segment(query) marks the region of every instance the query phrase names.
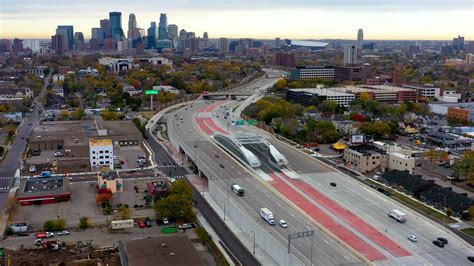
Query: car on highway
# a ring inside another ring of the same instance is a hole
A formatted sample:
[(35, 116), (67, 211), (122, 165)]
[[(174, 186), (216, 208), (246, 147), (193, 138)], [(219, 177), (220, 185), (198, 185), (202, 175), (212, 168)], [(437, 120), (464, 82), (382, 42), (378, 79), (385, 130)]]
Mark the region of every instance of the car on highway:
[(279, 220), (279, 223), (281, 227), (286, 228), (288, 227), (288, 225), (286, 221), (284, 220)]
[(441, 242), (445, 245), (448, 244), (448, 240), (447, 239), (442, 237), (438, 237), (437, 240)]
[(433, 244), (441, 248), (445, 247), (444, 246), (444, 243), (440, 241), (436, 240), (435, 240), (431, 242), (433, 243)]
[(408, 238), (409, 240), (413, 242), (417, 242), (417, 237), (413, 235), (409, 235)]
[(146, 226), (144, 222), (142, 221), (138, 221), (137, 225), (138, 225), (139, 228), (145, 228)]
[(64, 230), (59, 232), (56, 234), (59, 236), (67, 235), (70, 235), (70, 231), (68, 230)]

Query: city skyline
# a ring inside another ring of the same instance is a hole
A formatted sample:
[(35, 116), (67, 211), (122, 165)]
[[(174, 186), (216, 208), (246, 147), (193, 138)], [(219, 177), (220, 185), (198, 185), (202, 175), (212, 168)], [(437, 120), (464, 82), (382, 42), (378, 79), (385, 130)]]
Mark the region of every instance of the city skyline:
[[(202, 1), (198, 4), (185, 1), (177, 1), (157, 4), (139, 0), (133, 3), (116, 3), (106, 0), (99, 3), (88, 0), (83, 1), (79, 4), (71, 4), (65, 1), (55, 1), (55, 9), (51, 10), (47, 3), (32, 0), (24, 1), (20, 7), (14, 0), (3, 0), (1, 5), (2, 15), (0, 31), (1, 38), (49, 39), (54, 32), (57, 25), (73, 25), (75, 31), (83, 32), (86, 39), (90, 38), (91, 28), (99, 27), (99, 19), (108, 18), (108, 13), (114, 11), (122, 12), (122, 25), (126, 34), (128, 27), (128, 17), (131, 12), (135, 14), (138, 27), (147, 29), (151, 21), (159, 21), (160, 13), (168, 13), (168, 24), (176, 24), (182, 29), (195, 32), (199, 35), (206, 31), (210, 33), (210, 38), (215, 39), (221, 37), (235, 38), (244, 37), (266, 39), (272, 39), (276, 37), (308, 39), (356, 39), (357, 28), (364, 29), (364, 40), (452, 40), (452, 36), (463, 35), (468, 40), (474, 40), (474, 29), (469, 21), (472, 14), (472, 3), (467, 0), (459, 0), (446, 4), (442, 1), (429, 1), (425, 0), (407, 1), (388, 0), (383, 3), (373, 0), (356, 1), (352, 0), (338, 1), (316, 0), (296, 0), (289, 4), (279, 0), (273, 1), (271, 7), (266, 7), (263, 0), (230, 3), (214, 0)], [(450, 20), (440, 19), (442, 16)], [(33, 22), (35, 27), (30, 27)]]

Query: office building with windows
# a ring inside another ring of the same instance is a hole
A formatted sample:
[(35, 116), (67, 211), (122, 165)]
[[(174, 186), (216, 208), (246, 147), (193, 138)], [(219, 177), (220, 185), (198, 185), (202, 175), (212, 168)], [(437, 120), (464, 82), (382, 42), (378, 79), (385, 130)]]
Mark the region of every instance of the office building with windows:
[(101, 167), (107, 167), (111, 170), (115, 169), (114, 168), (114, 164), (113, 141), (110, 139), (98, 139), (91, 138), (89, 141), (90, 163), (91, 169), (97, 170)]
[(357, 64), (357, 56), (358, 50), (357, 46), (353, 45), (349, 45), (344, 48), (344, 65), (352, 65)]
[(161, 13), (163, 14), (160, 14), (159, 27), (159, 36), (158, 36), (160, 40), (163, 40), (168, 39), (168, 34), (167, 25), (168, 27), (167, 20), (167, 16), (165, 13)]
[(110, 12), (109, 15), (110, 26), (111, 36), (112, 37), (116, 39), (118, 39), (123, 38), (124, 34), (123, 32), (122, 25), (121, 12)]
[(299, 79), (309, 79), (318, 78), (328, 80), (333, 80), (335, 76), (335, 70), (334, 66), (298, 66), (292, 69), (291, 68), (290, 79), (296, 80)]

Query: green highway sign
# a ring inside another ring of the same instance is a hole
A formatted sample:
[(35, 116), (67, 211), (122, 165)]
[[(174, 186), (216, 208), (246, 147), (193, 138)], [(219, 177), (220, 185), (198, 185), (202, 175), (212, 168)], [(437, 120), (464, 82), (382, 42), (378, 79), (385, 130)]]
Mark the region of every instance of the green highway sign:
[(145, 94), (148, 95), (156, 95), (160, 92), (157, 90), (145, 90)]

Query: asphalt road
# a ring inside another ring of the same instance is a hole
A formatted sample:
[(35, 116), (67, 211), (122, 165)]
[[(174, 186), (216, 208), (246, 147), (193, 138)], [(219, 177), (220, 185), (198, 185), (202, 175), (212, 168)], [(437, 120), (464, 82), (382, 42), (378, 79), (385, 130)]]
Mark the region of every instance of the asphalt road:
[[(403, 257), (396, 257), (386, 254), (388, 259), (383, 261), (379, 261), (378, 264), (395, 263), (449, 265), (470, 265), (466, 257), (474, 254), (472, 247), (441, 226), (382, 194), (358, 182), (352, 178), (317, 160), (276, 139), (266, 139), (271, 143), (288, 159), (291, 170), (304, 181), (344, 208), (355, 214), (360, 218), (413, 254), (411, 256)], [(387, 217), (387, 213), (393, 209), (400, 209), (408, 216), (408, 222), (401, 224)], [(440, 249), (430, 242), (438, 237), (447, 237), (450, 242), (445, 248)], [(256, 131), (249, 127), (229, 126), (230, 131)], [(218, 123), (223, 129), (227, 122), (217, 113), (213, 116), (219, 115)], [(416, 235), (419, 241), (414, 243), (406, 239), (410, 235)], [(337, 182), (337, 188), (331, 188), (327, 185), (331, 182)], [(226, 107), (231, 107), (237, 103), (229, 102)]]
[[(325, 265), (361, 263), (360, 259), (314, 225), (312, 221), (301, 214), (287, 201), (281, 198), (262, 181), (252, 175), (237, 162), (219, 148), (211, 143), (209, 138), (201, 133), (194, 124), (194, 117), (198, 109), (210, 103), (209, 101), (203, 101), (193, 105), (193, 107), (183, 108), (177, 111), (178, 116), (172, 116), (168, 123), (168, 133), (178, 137), (182, 146), (191, 158), (195, 158), (198, 166), (212, 173), (211, 182), (216, 182), (220, 190), (228, 192), (229, 198), (257, 227), (284, 247), (288, 244), (288, 234), (313, 228), (317, 233), (314, 240), (317, 245), (313, 246), (313, 263), (317, 265)], [(292, 242), (292, 253), (306, 264), (310, 264), (311, 250), (311, 240), (307, 238)], [(259, 215), (259, 209), (265, 206), (274, 212), (276, 220), (285, 219), (289, 225), (287, 229), (277, 226), (270, 226), (263, 221)], [(245, 188), (247, 194), (243, 197), (239, 197), (229, 191), (231, 183), (236, 183)], [(269, 84), (275, 81), (264, 80), (258, 86)], [(178, 123), (177, 117), (184, 117), (184, 123)]]
[[(161, 145), (157, 143), (155, 139), (151, 136), (146, 140), (150, 147), (153, 151), (155, 155), (155, 162), (162, 167), (157, 167), (165, 174), (171, 177), (183, 177), (188, 174), (188, 172), (185, 167), (182, 166), (181, 162), (176, 162)], [(169, 166), (169, 164), (174, 164), (173, 166)], [(161, 165), (166, 164), (163, 166)]]
[(192, 186), (192, 196), (195, 207), (197, 207), (206, 220), (212, 227), (213, 229), (221, 238), (226, 248), (232, 251), (232, 255), (236, 257), (235, 258), (231, 256), (233, 260), (235, 265), (239, 265), (239, 263), (243, 265), (261, 265), (250, 252), (246, 249), (235, 235), (229, 232), (229, 230), (224, 222), (215, 211), (207, 202), (196, 188)]
[[(33, 128), (38, 123), (39, 119), (39, 111), (42, 107), (40, 99), (44, 97), (51, 76), (51, 72), (44, 80), (43, 86), (41, 90), (39, 95), (34, 98), (35, 105), (32, 112), (25, 117), (20, 125), (17, 130), (17, 134), (12, 144), (11, 145), (6, 157), (0, 165), (0, 177), (13, 177), (16, 171), (20, 167), (21, 159), (22, 155), (27, 146), (27, 138), (29, 138)], [(4, 209), (7, 197), (7, 193), (0, 193), (0, 209)]]

